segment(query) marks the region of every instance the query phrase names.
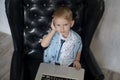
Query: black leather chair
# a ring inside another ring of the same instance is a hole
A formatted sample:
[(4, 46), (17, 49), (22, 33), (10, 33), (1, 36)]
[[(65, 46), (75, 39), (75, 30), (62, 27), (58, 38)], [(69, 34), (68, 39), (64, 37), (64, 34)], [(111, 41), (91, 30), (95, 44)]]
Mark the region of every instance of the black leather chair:
[(75, 24), (73, 28), (77, 33), (81, 35), (83, 43), (83, 48), (82, 52), (81, 61), (82, 67), (86, 68), (85, 69), (85, 79), (83, 80), (103, 80), (104, 78), (104, 76), (91, 51), (89, 47), (93, 36), (97, 26), (103, 14), (104, 10), (104, 1), (102, 0), (23, 0), (5, 0), (5, 4), (6, 12), (11, 31), (13, 39), (14, 47), (14, 51), (12, 59), (10, 75), (10, 80), (34, 80), (36, 74), (40, 63), (43, 61), (43, 54), (44, 48), (41, 47), (39, 41), (45, 34), (47, 34), (50, 27), (50, 23), (52, 18), (51, 16), (54, 10), (56, 10), (57, 7), (62, 6), (66, 6), (70, 7), (73, 11), (74, 14)]

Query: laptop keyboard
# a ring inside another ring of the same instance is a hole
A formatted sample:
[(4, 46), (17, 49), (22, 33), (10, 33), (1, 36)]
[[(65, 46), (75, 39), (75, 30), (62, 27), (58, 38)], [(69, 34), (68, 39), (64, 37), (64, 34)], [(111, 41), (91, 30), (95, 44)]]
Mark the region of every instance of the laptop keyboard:
[(66, 78), (53, 76), (49, 75), (42, 75), (42, 79), (40, 80), (76, 80), (74, 79)]

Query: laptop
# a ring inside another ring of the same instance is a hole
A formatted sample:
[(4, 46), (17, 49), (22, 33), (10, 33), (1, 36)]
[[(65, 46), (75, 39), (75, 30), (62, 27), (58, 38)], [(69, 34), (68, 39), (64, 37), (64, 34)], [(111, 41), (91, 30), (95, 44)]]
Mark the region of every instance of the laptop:
[(49, 64), (45, 63), (41, 63), (36, 76), (35, 80), (84, 80), (84, 69), (82, 68), (79, 70), (74, 69), (76, 68), (70, 67), (59, 65)]

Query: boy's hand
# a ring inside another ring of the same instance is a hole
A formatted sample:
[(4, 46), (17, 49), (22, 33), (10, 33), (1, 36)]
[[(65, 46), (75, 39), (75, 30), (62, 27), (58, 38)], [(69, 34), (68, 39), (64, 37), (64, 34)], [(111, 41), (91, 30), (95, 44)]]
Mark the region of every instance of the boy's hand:
[(55, 31), (56, 31), (56, 28), (55, 28), (53, 20), (52, 19), (51, 25), (51, 29)]
[(76, 70), (79, 70), (81, 67), (81, 65), (79, 61), (74, 61), (73, 66), (73, 68), (74, 66)]

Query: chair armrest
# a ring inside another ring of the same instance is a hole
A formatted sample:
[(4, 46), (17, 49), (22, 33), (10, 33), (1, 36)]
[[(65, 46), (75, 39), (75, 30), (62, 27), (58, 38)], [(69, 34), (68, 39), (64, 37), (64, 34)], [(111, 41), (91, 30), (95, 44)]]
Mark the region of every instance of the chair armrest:
[(83, 50), (83, 55), (88, 69), (91, 73), (91, 74), (94, 78), (94, 80), (103, 80), (104, 78), (104, 76), (99, 66), (96, 61), (96, 60), (93, 55), (92, 51), (89, 49), (85, 49), (87, 50)]
[(24, 63), (23, 54), (20, 54), (22, 53), (18, 51), (14, 51), (11, 62), (10, 75), (10, 80), (24, 80)]

